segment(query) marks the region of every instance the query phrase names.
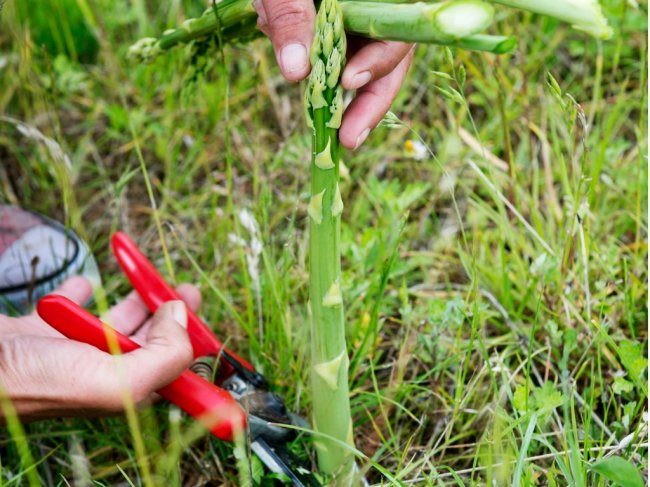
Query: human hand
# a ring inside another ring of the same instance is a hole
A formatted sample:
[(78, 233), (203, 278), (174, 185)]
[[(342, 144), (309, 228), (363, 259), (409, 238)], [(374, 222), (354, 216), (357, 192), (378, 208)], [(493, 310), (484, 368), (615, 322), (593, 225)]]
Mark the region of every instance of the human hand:
[[(201, 299), (198, 289), (184, 283), (176, 289), (183, 300), (164, 303), (150, 319), (149, 311), (135, 291), (111, 309), (105, 320), (117, 330), (141, 345), (139, 349), (116, 358), (87, 344), (67, 339), (44, 322), (35, 312), (28, 316), (13, 318), (0, 315), (0, 384), (22, 421), (65, 416), (91, 416), (117, 413), (124, 410), (125, 399), (137, 405), (147, 404), (155, 398), (154, 392), (172, 381), (190, 366), (193, 355), (187, 332), (187, 316), (185, 304), (193, 310), (198, 309)], [(92, 294), (90, 283), (82, 277), (74, 277), (64, 282), (56, 292), (79, 304), (86, 302)], [(0, 407), (0, 418), (4, 415)]]
[[(389, 109), (403, 82), (412, 61), (413, 45), (400, 42), (378, 41), (353, 37), (348, 37), (348, 60), (342, 76), (342, 86), (348, 90), (357, 90), (356, 97), (345, 111), (339, 133), (340, 142), (349, 149), (356, 149), (363, 143), (372, 129), (378, 124)], [(254, 0), (253, 4), (258, 14), (258, 27), (271, 39), (282, 74), (288, 81), (300, 81), (310, 73), (309, 50), (313, 39), (315, 10), (313, 0)]]

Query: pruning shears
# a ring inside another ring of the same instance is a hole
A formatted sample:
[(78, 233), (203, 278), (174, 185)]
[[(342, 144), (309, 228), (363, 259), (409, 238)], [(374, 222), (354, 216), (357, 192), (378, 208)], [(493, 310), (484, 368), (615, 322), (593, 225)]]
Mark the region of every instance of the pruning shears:
[[(311, 471), (303, 466), (297, 456), (288, 449), (288, 443), (294, 439), (296, 430), (282, 425), (305, 427), (308, 422), (289, 411), (281, 397), (270, 391), (268, 381), (248, 362), (227, 349), (200, 318), (188, 308), (188, 333), (194, 352), (195, 362), (191, 369), (184, 372), (175, 380), (156, 392), (205, 425), (213, 435), (222, 440), (233, 441), (238, 431), (245, 432), (252, 450), (270, 471), (285, 477), (296, 487), (322, 486)], [(139, 348), (137, 344), (63, 296), (51, 295), (41, 299), (37, 307), (39, 315), (54, 328), (68, 338), (89, 344), (109, 353), (127, 353)], [(112, 247), (119, 264), (133, 286), (152, 313), (164, 302), (181, 299), (179, 295), (162, 277), (153, 265), (126, 234), (118, 232), (112, 238)]]

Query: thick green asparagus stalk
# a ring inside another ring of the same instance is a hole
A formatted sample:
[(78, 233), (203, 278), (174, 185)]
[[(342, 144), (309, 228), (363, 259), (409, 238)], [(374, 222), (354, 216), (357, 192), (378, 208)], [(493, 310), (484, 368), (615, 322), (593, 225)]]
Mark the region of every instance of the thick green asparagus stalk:
[[(514, 49), (515, 42), (514, 38), (480, 35), (474, 35), (488, 26), (492, 19), (492, 6), (481, 0), (458, 0), (451, 2), (426, 4), (421, 2), (403, 5), (379, 2), (364, 2), (342, 1), (344, 29), (349, 33), (379, 39), (441, 44), (456, 47), (500, 53), (505, 52), (505, 48)], [(129, 48), (129, 56), (141, 61), (151, 61), (158, 55), (171, 48), (213, 34), (221, 27), (221, 38), (225, 44), (252, 37), (259, 33), (256, 27), (257, 14), (252, 6), (252, 0), (224, 0), (216, 5), (220, 18), (216, 19), (213, 9), (208, 9), (201, 18), (186, 20), (181, 27), (167, 31), (159, 38), (144, 38)]]
[(257, 14), (252, 4), (252, 0), (225, 0), (217, 3), (216, 8), (220, 18), (216, 18), (214, 8), (208, 8), (201, 17), (188, 19), (178, 28), (166, 30), (160, 38), (149, 37), (140, 39), (128, 49), (128, 56), (133, 59), (149, 62), (162, 53), (177, 45), (187, 43), (214, 34), (221, 27), (221, 39), (227, 44), (237, 40), (250, 38), (262, 33), (256, 29)]
[(452, 2), (399, 4), (389, 5), (363, 1), (346, 1), (342, 5), (346, 28), (351, 32), (378, 39), (444, 44), (449, 44), (482, 31), (491, 24), (494, 13), (492, 5), (481, 0), (457, 0)]
[(597, 38), (603, 39), (607, 39), (611, 37), (613, 32), (606, 19), (603, 14), (601, 7), (597, 0), (492, 0), (493, 2), (520, 9), (556, 18), (569, 23), (576, 29), (583, 31)]
[[(310, 302), (312, 322), (312, 365), (311, 374), (313, 413), (313, 425), (316, 431), (343, 442), (353, 444), (352, 425), (349, 401), (348, 370), (343, 303), (341, 292), (340, 221), (343, 207), (338, 181), (339, 177), (340, 146), (338, 136), (343, 110), (343, 90), (339, 83), (346, 55), (346, 40), (338, 0), (323, 0), (317, 15), (314, 40), (311, 50), (312, 69), (307, 86), (305, 101), (306, 118), (313, 131), (311, 171), (311, 195), (308, 211), (310, 222)], [(322, 472), (336, 476), (336, 485), (344, 485), (351, 474), (354, 457), (338, 443), (323, 437), (316, 437), (319, 466)]]

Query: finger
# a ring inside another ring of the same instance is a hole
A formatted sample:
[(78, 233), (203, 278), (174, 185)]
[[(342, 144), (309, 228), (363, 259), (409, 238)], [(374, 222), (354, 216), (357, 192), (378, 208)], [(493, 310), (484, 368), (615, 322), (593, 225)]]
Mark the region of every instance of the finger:
[(354, 90), (358, 89), (372, 81), (380, 79), (392, 72), (409, 53), (414, 45), (400, 42), (380, 41), (371, 42), (361, 47), (357, 52), (352, 55), (348, 61), (342, 76), (342, 84), (345, 89), (350, 90)]
[(127, 379), (131, 398), (135, 404), (142, 404), (149, 400), (153, 392), (170, 383), (189, 367), (193, 358), (193, 352), (186, 329), (187, 325), (187, 314), (185, 304), (181, 301), (169, 301), (160, 306), (152, 318), (151, 325), (145, 341), (139, 349), (121, 356), (117, 359), (122, 361), (123, 374), (116, 373), (108, 374), (104, 386), (106, 391), (103, 395), (105, 404), (112, 408), (122, 406), (125, 377)]
[(133, 290), (125, 298), (110, 309), (104, 320), (117, 330), (123, 334), (130, 335), (136, 331), (146, 320), (150, 316), (151, 312), (142, 300), (137, 291)]
[[(86, 304), (91, 298), (93, 293), (92, 286), (88, 280), (82, 276), (74, 276), (67, 279), (56, 289), (51, 293), (63, 296), (71, 300), (77, 304), (82, 305)], [(41, 319), (35, 309), (30, 315), (21, 319), (23, 323), (28, 325), (29, 331), (23, 327), (23, 332), (26, 332), (40, 335), (51, 336), (61, 336), (59, 333), (48, 325)]]
[[(176, 290), (181, 298), (192, 311), (196, 312), (199, 308), (202, 302), (200, 291), (194, 285), (184, 283), (180, 285)], [(146, 342), (147, 335), (152, 324), (151, 320), (148, 320), (134, 332), (130, 337), (132, 340), (141, 345)]]
[(277, 60), (283, 75), (289, 81), (300, 81), (308, 75), (310, 70), (309, 57), (309, 49), (313, 37), (315, 10), (313, 0), (261, 0), (262, 11), (265, 18), (260, 20), (267, 23), (262, 27), (269, 36), (273, 44)]
[(258, 15), (257, 24), (258, 27), (265, 35), (270, 36), (270, 32), (268, 24), (268, 18), (265, 10), (264, 5), (262, 0), (253, 0), (253, 6)]
[[(152, 314), (136, 291), (132, 291), (126, 298), (111, 308), (105, 320), (107, 322), (117, 330), (126, 335), (131, 335), (135, 333), (145, 326), (147, 318)], [(188, 284), (182, 284), (175, 289), (180, 297), (193, 311), (197, 310), (201, 302), (201, 296), (199, 291), (195, 286)]]
[(191, 284), (184, 283), (179, 285), (176, 289), (177, 292), (180, 297), (191, 310), (195, 312), (200, 308), (202, 301), (201, 293), (197, 287)]
[(370, 83), (358, 90), (357, 95), (345, 111), (339, 135), (341, 143), (348, 149), (356, 149), (364, 142), (370, 132), (379, 122), (389, 109), (392, 102), (396, 96), (408, 71), (412, 57), (412, 53), (405, 57), (393, 71), (386, 76)]
[(93, 291), (90, 283), (84, 276), (73, 276), (64, 281), (52, 294), (61, 295), (80, 305), (84, 305), (91, 298)]
[(171, 301), (163, 304), (154, 314), (145, 344), (140, 348), (125, 356), (129, 362), (126, 366), (135, 372), (141, 367), (149, 368), (152, 373), (148, 375), (144, 373), (141, 382), (145, 385), (146, 393), (141, 397), (146, 397), (152, 392), (166, 385), (188, 368), (193, 358), (193, 352), (187, 331), (187, 312), (185, 303), (181, 301)]

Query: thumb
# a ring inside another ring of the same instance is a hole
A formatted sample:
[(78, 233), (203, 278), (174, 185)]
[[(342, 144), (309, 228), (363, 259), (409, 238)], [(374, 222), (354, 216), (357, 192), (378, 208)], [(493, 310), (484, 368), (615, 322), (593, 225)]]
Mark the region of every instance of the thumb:
[(159, 307), (153, 317), (151, 326), (147, 334), (146, 339), (141, 348), (122, 356), (127, 375), (130, 379), (130, 386), (133, 399), (136, 404), (143, 402), (155, 391), (167, 385), (175, 379), (185, 370), (189, 367), (193, 359), (193, 350), (186, 330), (187, 326), (187, 313), (185, 305), (182, 301), (170, 301)]
[(259, 16), (260, 29), (268, 34), (273, 44), (277, 60), (283, 75), (288, 81), (300, 81), (308, 75), (310, 70), (309, 59), (309, 48), (313, 39), (315, 11), (313, 0), (261, 0), (261, 2), (254, 2)]

